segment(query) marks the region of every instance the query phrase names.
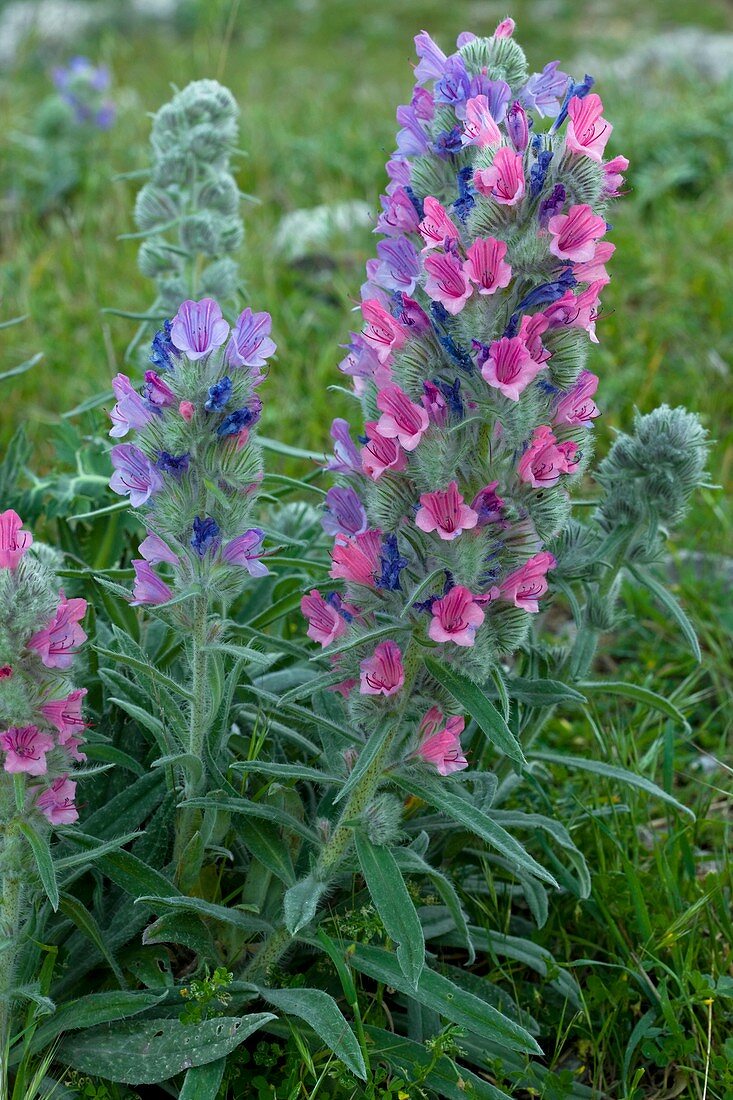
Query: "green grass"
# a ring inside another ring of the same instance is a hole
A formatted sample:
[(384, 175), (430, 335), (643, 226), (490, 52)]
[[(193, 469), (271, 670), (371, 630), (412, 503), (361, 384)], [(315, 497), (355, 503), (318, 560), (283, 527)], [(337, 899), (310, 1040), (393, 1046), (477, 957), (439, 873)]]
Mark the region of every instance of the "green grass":
[[(131, 230), (135, 184), (113, 176), (147, 164), (148, 117), (170, 95), (170, 84), (213, 75), (231, 87), (242, 109), (241, 187), (259, 201), (244, 208), (247, 235), (241, 263), (252, 305), (272, 311), (279, 354), (266, 388), (265, 433), (292, 445), (322, 450), (332, 416), (349, 411), (336, 366), (374, 238), (362, 231), (341, 244), (329, 261), (293, 268), (273, 253), (272, 238), (283, 213), (322, 203), (358, 199), (377, 209), (385, 161), (394, 144), (394, 108), (410, 95), (411, 36), (424, 26), (447, 48), (462, 28), (488, 33), (510, 5), (459, 0), (375, 0), (368, 6), (350, 0), (227, 2), (202, 3), (187, 32), (166, 28), (106, 29), (94, 41), (76, 46), (111, 64), (121, 108), (118, 125), (95, 146), (90, 172), (65, 209), (41, 220), (2, 199), (2, 318), (27, 313), (29, 320), (4, 332), (1, 372), (41, 350), (43, 362), (5, 388), (0, 441), (24, 420), (37, 447), (37, 467), (50, 462), (49, 429), (61, 412), (105, 389), (111, 374), (120, 369), (133, 324), (99, 312), (105, 306), (138, 311), (148, 305), (152, 289), (135, 268), (136, 244), (116, 237)], [(628, 592), (626, 626), (605, 650), (601, 673), (649, 685), (678, 702), (691, 722), (691, 735), (613, 700), (587, 719), (555, 720), (547, 743), (562, 752), (593, 755), (653, 776), (697, 812), (696, 822), (663, 813), (642, 795), (554, 767), (552, 801), (582, 839), (594, 869), (594, 894), (588, 902), (556, 901), (539, 940), (575, 968), (586, 998), (585, 1013), (567, 1018), (520, 970), (490, 962), (488, 974), (516, 984), (543, 1026), (555, 1067), (620, 1099), (676, 1095), (719, 1100), (731, 1097), (730, 988), (717, 983), (731, 972), (731, 878), (723, 856), (731, 825), (730, 683), (733, 679), (729, 593), (709, 569), (697, 580), (685, 565), (679, 594), (700, 631), (706, 661), (700, 670), (686, 654), (672, 624), (641, 594)], [(711, 478), (724, 489), (702, 492), (678, 542), (701, 551), (726, 552), (733, 528), (728, 500), (733, 480), (733, 389), (730, 385), (733, 216), (730, 145), (733, 87), (709, 90), (684, 77), (652, 74), (630, 87), (609, 79), (598, 84), (615, 131), (609, 149), (632, 157), (628, 194), (613, 213), (616, 254), (591, 367), (600, 375), (604, 411), (597, 443), (602, 454), (614, 428), (628, 426), (634, 406), (646, 412), (663, 400), (699, 410), (715, 441)], [(616, 57), (647, 35), (690, 22), (724, 32), (729, 18), (726, 0), (656, 3), (519, 0), (510, 7), (533, 65), (557, 56), (579, 76), (585, 55)], [(29, 48), (15, 71), (0, 81), (0, 110), (9, 130), (27, 131), (35, 106), (46, 92), (48, 58)], [(478, 900), (494, 928), (502, 911), (496, 899)], [(83, 419), (86, 431), (104, 430), (97, 412)]]

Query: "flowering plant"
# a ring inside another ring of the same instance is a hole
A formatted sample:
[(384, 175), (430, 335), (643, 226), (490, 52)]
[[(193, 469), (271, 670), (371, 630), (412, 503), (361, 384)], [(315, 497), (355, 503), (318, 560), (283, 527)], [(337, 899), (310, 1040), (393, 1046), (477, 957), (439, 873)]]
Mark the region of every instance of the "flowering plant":
[(75, 655), (87, 636), (81, 625), (88, 606), (83, 598), (67, 598), (53, 574), (54, 556), (48, 548), (33, 545), (33, 538), (18, 514), (10, 508), (0, 514), (0, 749), (3, 758), (0, 776), (0, 871), (3, 880), (0, 919), (4, 941), (0, 961), (0, 1080), (6, 1089), (13, 1005), (19, 998), (32, 1001), (38, 988), (36, 973), (28, 986), (19, 975), (21, 956), (44, 893), (54, 910), (59, 908), (59, 888), (49, 842), (53, 829), (76, 822), (79, 815), (75, 804), (77, 763), (86, 759), (83, 747), (85, 725), (82, 710), (86, 690), (75, 688), (69, 678)]

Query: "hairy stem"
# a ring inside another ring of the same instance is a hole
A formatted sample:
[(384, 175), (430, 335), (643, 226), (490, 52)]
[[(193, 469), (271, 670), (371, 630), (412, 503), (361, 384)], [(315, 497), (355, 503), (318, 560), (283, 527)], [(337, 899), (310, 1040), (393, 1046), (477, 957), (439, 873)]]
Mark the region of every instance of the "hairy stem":
[(4, 841), (3, 862), (6, 869), (2, 879), (2, 896), (0, 900), (0, 935), (7, 945), (0, 953), (0, 1100), (6, 1100), (8, 1093), (8, 1069), (12, 1024), (12, 1000), (8, 995), (14, 984), (19, 943), (23, 901), (23, 874), (20, 866), (22, 842), (21, 836), (9, 829)]
[[(204, 748), (209, 728), (207, 716), (207, 694), (208, 660), (206, 650), (208, 635), (208, 602), (205, 594), (195, 597), (191, 649), (191, 690), (192, 698), (190, 706), (188, 753), (200, 762), (200, 777), (196, 777), (188, 766), (186, 770), (183, 792), (184, 800), (196, 796), (205, 786)], [(198, 808), (184, 806), (179, 811), (174, 852), (177, 878), (193, 869), (182, 867), (182, 858), (198, 826), (200, 815)]]

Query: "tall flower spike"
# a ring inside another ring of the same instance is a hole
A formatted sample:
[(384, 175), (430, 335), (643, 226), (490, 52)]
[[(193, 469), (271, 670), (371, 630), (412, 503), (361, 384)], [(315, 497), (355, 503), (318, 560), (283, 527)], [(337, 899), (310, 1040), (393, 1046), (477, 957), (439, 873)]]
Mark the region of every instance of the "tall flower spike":
[[(343, 584), (343, 598), (356, 613), (344, 616), (315, 592), (303, 600), (311, 636), (325, 647), (339, 639), (338, 670), (355, 719), (371, 730), (385, 707), (404, 704), (387, 671), (388, 645), (399, 650), (413, 696), (429, 703), (436, 686), (412, 655), (410, 633), (438, 659), (479, 679), (519, 645), (551, 581), (555, 558), (544, 548), (569, 520), (568, 490), (589, 459), (598, 379), (585, 367), (588, 344), (598, 339), (599, 297), (609, 278), (608, 199), (617, 192), (625, 158), (602, 161), (610, 131), (589, 77), (577, 84), (553, 62), (531, 75), (509, 19), (488, 39), (463, 34), (449, 56), (424, 32), (417, 37), (416, 87), (410, 104), (399, 108), (397, 148), (388, 165), (389, 183), (377, 229), (386, 237), (367, 267), (362, 304), (363, 327), (341, 365), (363, 407), (363, 426), (334, 422), (335, 455), (328, 465), (338, 484), (329, 491), (325, 527), (335, 538), (331, 576)], [(395, 640), (375, 647), (368, 635), (382, 630)], [(399, 570), (385, 567), (387, 551)]]

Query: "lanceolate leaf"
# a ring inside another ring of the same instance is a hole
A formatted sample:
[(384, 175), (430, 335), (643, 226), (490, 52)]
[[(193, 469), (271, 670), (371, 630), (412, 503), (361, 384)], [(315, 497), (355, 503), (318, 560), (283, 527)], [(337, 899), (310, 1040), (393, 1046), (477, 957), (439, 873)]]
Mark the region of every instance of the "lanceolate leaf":
[(226, 1064), (226, 1058), (193, 1068), (187, 1071), (184, 1083), (179, 1094), (179, 1100), (217, 1100)]
[(166, 1018), (122, 1023), (114, 1027), (92, 1028), (61, 1043), (58, 1053), (59, 1060), (85, 1073), (96, 1074), (103, 1070), (106, 1079), (131, 1085), (159, 1083), (191, 1068), (220, 1060), (242, 1043), (256, 1030), (276, 1017), (271, 1013), (261, 1013), (238, 1017), (221, 1017), (193, 1025)]
[(47, 838), (39, 833), (30, 823), (22, 821), (17, 824), (19, 829), (30, 845), (42, 885), (55, 912), (59, 906), (59, 893), (53, 860)]
[(404, 872), (425, 875), (431, 879), (453, 919), (457, 930), (465, 937), (465, 945), (471, 964), (475, 959), (475, 952), (468, 928), (466, 917), (463, 911), (459, 897), (450, 879), (428, 864), (413, 848), (403, 847), (394, 850), (393, 854), (400, 869)]
[(137, 901), (144, 904), (157, 913), (161, 911), (170, 910), (178, 912), (190, 912), (202, 917), (212, 919), (232, 926), (248, 932), (268, 932), (271, 927), (267, 922), (239, 909), (215, 904), (199, 898), (185, 897), (168, 897), (140, 896)]
[(392, 778), (401, 788), (445, 813), (469, 831), (480, 837), (506, 857), (510, 864), (519, 871), (533, 875), (554, 886), (558, 885), (553, 876), (528, 853), (524, 849), (519, 842), (489, 816), (461, 796), (449, 790), (446, 786), (435, 783), (422, 782), (416, 778), (396, 775)]
[(512, 733), (502, 715), (486, 696), (479, 686), (467, 677), (431, 657), (426, 657), (425, 663), (428, 670), (435, 680), (448, 691), (456, 700), (476, 721), (489, 740), (512, 761), (520, 765), (526, 762), (520, 745)]
[[(425, 1085), (437, 1095), (448, 1100), (511, 1100), (506, 1093), (446, 1057), (440, 1057), (425, 1079)], [(373, 1026), (367, 1026), (366, 1030), (373, 1043), (372, 1050), (375, 1058), (385, 1059), (407, 1082), (414, 1076), (415, 1067), (424, 1067), (432, 1064), (432, 1056), (423, 1044)]]
[(373, 844), (363, 833), (357, 830), (355, 834), (355, 842), (358, 859), (369, 892), (387, 933), (397, 944), (397, 957), (403, 973), (412, 986), (417, 983), (425, 962), (425, 948), (422, 928), (416, 911), (395, 858), (386, 846)]
[(503, 1042), (508, 1048), (541, 1055), (541, 1050), (529, 1032), (482, 1000), (461, 989), (444, 976), (427, 968), (423, 970), (415, 990), (405, 978), (394, 954), (378, 947), (356, 944), (350, 954), (350, 962), (353, 967), (380, 982), (416, 999), (422, 1004), (449, 1020), (486, 1039)]
[(619, 695), (658, 711), (678, 722), (684, 729), (689, 730), (688, 722), (678, 709), (667, 699), (650, 689), (639, 685), (623, 682), (602, 681), (598, 682), (581, 682), (576, 685), (587, 695), (606, 694)]
[(691, 809), (685, 806), (649, 779), (617, 766), (586, 758), (541, 751), (533, 751), (530, 758), (588, 772), (635, 787), (654, 797), (664, 801), (690, 816), (694, 819), (695, 815)]
[(294, 1015), (308, 1023), (329, 1048), (359, 1079), (366, 1080), (366, 1068), (361, 1050), (351, 1028), (332, 997), (320, 989), (299, 988), (276, 990), (260, 989), (261, 996), (279, 1010), (290, 1015)]
[(694, 628), (681, 606), (670, 592), (647, 570), (641, 567), (633, 565), (626, 566), (633, 576), (651, 592), (662, 605), (673, 617), (688, 643), (697, 662), (702, 661), (702, 655), (696, 633)]
[(47, 1046), (65, 1031), (75, 1031), (118, 1020), (122, 1020), (155, 1007), (167, 999), (167, 993), (121, 991), (94, 993), (69, 1002), (59, 1007), (53, 1016), (39, 1025), (34, 1034), (30, 1049), (37, 1051)]

